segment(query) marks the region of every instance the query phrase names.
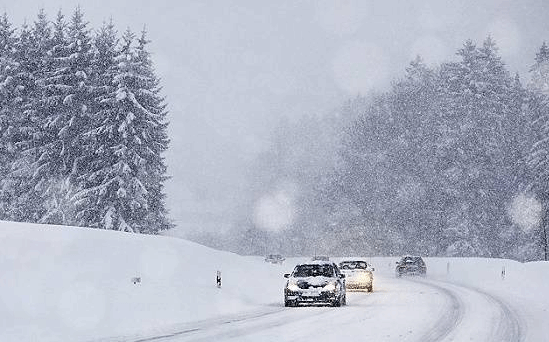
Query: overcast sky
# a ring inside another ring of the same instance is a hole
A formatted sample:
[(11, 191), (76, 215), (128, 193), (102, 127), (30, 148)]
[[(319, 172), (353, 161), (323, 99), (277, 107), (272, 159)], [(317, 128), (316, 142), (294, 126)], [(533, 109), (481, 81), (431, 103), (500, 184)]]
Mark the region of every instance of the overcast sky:
[(247, 164), (264, 146), (270, 130), (282, 116), (293, 117), (304, 114), (325, 113), (356, 93), (386, 87), (393, 78), (401, 75), (407, 64), (416, 54), (421, 54), (429, 64), (453, 59), (455, 52), (467, 38), (480, 43), (489, 33), (495, 38), (511, 71), (526, 77), (536, 51), (544, 40), (549, 41), (549, 0), (430, 1), (347, 1), (265, 1), (105, 0), (46, 0), (2, 0), (1, 7), (17, 27), (25, 20), (32, 22), (40, 8), (44, 8), (52, 20), (60, 7), (67, 17), (79, 3), (91, 27), (98, 28), (103, 20), (112, 18), (120, 32), (129, 27), (137, 32), (146, 24), (150, 36), (154, 61), (169, 105), (172, 143), (167, 157), (171, 179), (167, 185), (168, 199), (173, 218), (184, 227), (198, 211), (212, 210), (212, 215), (224, 215), (230, 212), (230, 204), (239, 194)]

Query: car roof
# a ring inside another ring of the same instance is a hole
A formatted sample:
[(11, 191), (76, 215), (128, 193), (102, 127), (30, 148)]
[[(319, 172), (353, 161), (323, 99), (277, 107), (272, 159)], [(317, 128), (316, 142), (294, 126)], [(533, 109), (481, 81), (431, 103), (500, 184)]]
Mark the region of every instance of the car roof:
[(367, 261), (359, 259), (354, 259), (350, 260), (344, 260), (340, 262), (340, 264), (345, 263), (350, 263), (361, 262), (368, 263)]
[(295, 266), (308, 265), (334, 265), (334, 262), (330, 261), (315, 260), (313, 261), (309, 261), (298, 264)]

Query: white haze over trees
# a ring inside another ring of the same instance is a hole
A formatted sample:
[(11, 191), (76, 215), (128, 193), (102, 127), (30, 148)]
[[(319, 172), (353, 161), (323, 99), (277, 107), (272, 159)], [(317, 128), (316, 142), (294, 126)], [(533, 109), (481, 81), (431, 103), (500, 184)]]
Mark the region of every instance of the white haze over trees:
[[(415, 253), (425, 255), (504, 257), (529, 260), (542, 258), (546, 242), (541, 218), (547, 192), (548, 150), (546, 146), (549, 108), (544, 90), (549, 58), (545, 44), (541, 46), (531, 69), (531, 78), (524, 87), (519, 77), (509, 72), (492, 37), (487, 37), (480, 45), (467, 40), (457, 52), (458, 60), (428, 67), (419, 56), (410, 63), (403, 77), (395, 81), (388, 92), (351, 99), (335, 113), (326, 117), (304, 117), (294, 122), (283, 121), (274, 131), (270, 150), (259, 156), (251, 181), (253, 190), (250, 202), (268, 207), (260, 212), (262, 220), (246, 221), (246, 213), (237, 229), (220, 238), (230, 243), (225, 246), (241, 253), (261, 253), (263, 249), (277, 249), (288, 254), (316, 253), (331, 254), (392, 254)], [(277, 193), (276, 184), (281, 179), (293, 182), (292, 204), (279, 193), (265, 203), (264, 193)]]

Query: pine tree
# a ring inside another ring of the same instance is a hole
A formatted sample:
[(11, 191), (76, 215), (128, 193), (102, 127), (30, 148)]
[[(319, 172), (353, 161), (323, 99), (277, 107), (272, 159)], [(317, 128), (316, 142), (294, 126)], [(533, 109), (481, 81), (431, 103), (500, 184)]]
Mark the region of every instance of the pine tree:
[(43, 130), (43, 139), (39, 143), (37, 148), (39, 157), (35, 164), (35, 180), (39, 189), (44, 192), (47, 211), (40, 221), (46, 223), (71, 224), (73, 220), (73, 206), (69, 196), (74, 191), (73, 184), (84, 166), (85, 153), (81, 147), (82, 136), (90, 120), (88, 110), (89, 102), (89, 96), (92, 86), (88, 78), (91, 71), (92, 52), (91, 47), (91, 39), (81, 12), (78, 7), (73, 14), (70, 23), (67, 27), (60, 11), (54, 24), (53, 45), (48, 54), (50, 58), (42, 83), (44, 91), (41, 108), (44, 123)]
[(32, 180), (34, 172), (33, 163), (37, 160), (35, 140), (40, 138), (42, 128), (38, 111), (39, 100), (43, 93), (37, 82), (44, 74), (44, 67), (51, 38), (51, 30), (45, 12), (41, 9), (34, 24), (30, 29), (25, 25), (20, 33), (16, 50), (16, 58), (19, 63), (17, 78), (21, 88), (21, 101), (18, 107), (17, 123), (19, 128), (16, 146), (16, 158), (12, 164), (9, 176), (3, 180), (10, 184), (12, 195), (10, 203), (9, 216), (11, 220), (36, 222), (45, 212), (42, 204), (41, 195), (33, 186)]
[[(161, 95), (160, 82), (154, 71), (150, 53), (146, 46), (151, 42), (146, 38), (147, 33), (144, 27), (138, 42), (136, 60), (140, 68), (140, 76), (137, 80), (138, 88), (134, 95), (142, 110), (145, 115), (141, 127), (143, 140), (148, 143), (146, 148), (142, 148), (140, 154), (146, 161), (143, 174), (143, 183), (147, 190), (148, 211), (144, 223), (140, 228), (141, 232), (153, 233), (171, 228), (172, 225), (167, 218), (167, 210), (165, 204), (164, 184), (168, 177), (164, 154), (168, 148), (169, 142), (167, 131), (168, 123), (166, 118), (167, 114), (165, 100)], [(136, 138), (135, 142), (140, 145), (140, 138)]]
[(549, 96), (549, 48), (544, 41), (541, 47), (535, 58), (535, 63), (530, 70), (531, 74), (531, 78), (530, 89), (541, 92), (543, 94)]
[(0, 219), (8, 219), (9, 205), (12, 199), (11, 192), (12, 184), (6, 181), (11, 171), (11, 165), (15, 157), (15, 141), (18, 129), (15, 118), (16, 118), (17, 103), (19, 98), (19, 87), (16, 77), (19, 66), (15, 58), (15, 50), (16, 38), (14, 34), (15, 31), (10, 23), (6, 13), (0, 19), (0, 181), (1, 185), (0, 192)]
[(76, 220), (78, 225), (98, 228), (113, 229), (113, 226), (107, 224), (103, 221), (114, 198), (109, 190), (110, 184), (109, 174), (111, 165), (114, 158), (111, 148), (115, 134), (114, 122), (116, 115), (116, 102), (111, 98), (116, 91), (113, 81), (117, 71), (116, 57), (119, 52), (117, 48), (118, 41), (114, 27), (111, 21), (108, 25), (104, 23), (94, 39), (94, 51), (92, 80), (95, 86), (92, 95), (93, 100), (89, 109), (92, 114), (92, 119), (87, 131), (83, 135), (83, 147), (87, 152), (86, 170), (76, 180), (79, 190), (74, 196), (76, 208)]
[(498, 219), (502, 216), (501, 194), (509, 191), (510, 187), (505, 161), (505, 150), (502, 142), (505, 137), (504, 124), (510, 115), (509, 111), (511, 80), (499, 55), (494, 41), (489, 36), (480, 48), (468, 40), (458, 54), (462, 59), (458, 62), (443, 64), (441, 72), (442, 88), (442, 118), (447, 125), (441, 135), (443, 146), (439, 167), (441, 174), (446, 174), (451, 181), (445, 192), (451, 195), (446, 198), (447, 216), (448, 223), (446, 234), (450, 251), (458, 255), (483, 254), (489, 256), (499, 253), (499, 248), (487, 248), (494, 245), (493, 237), (498, 235), (497, 228), (503, 224)]
[(549, 62), (549, 50), (545, 41), (537, 54), (536, 53), (535, 63), (531, 70), (532, 76), (532, 81), (529, 87), (531, 91), (528, 100), (528, 110), (531, 114), (532, 118), (532, 128), (534, 139), (530, 152), (526, 159), (526, 164), (530, 175), (529, 179), (530, 183), (528, 189), (535, 194), (538, 199), (542, 204), (543, 212), (543, 216), (540, 226), (536, 228), (531, 237), (534, 240), (533, 245), (541, 252), (533, 253), (537, 259), (547, 260), (548, 256), (548, 243), (547, 234), (549, 222), (549, 138), (549, 98), (546, 86), (547, 82), (548, 71), (547, 66)]
[(65, 216), (62, 209), (63, 190), (63, 179), (61, 171), (61, 161), (58, 135), (64, 110), (62, 103), (67, 91), (67, 87), (63, 82), (63, 74), (64, 68), (61, 61), (67, 58), (65, 46), (67, 45), (66, 24), (63, 14), (59, 11), (53, 26), (52, 36), (42, 63), (42, 69), (37, 76), (36, 83), (38, 87), (36, 100), (34, 104), (36, 123), (36, 132), (31, 137), (25, 154), (31, 162), (32, 178), (29, 183), (30, 187), (40, 194), (42, 206), (42, 210), (37, 213), (37, 222), (61, 224), (65, 224)]
[(10, 53), (14, 50), (14, 40), (16, 39), (14, 35), (15, 29), (13, 29), (6, 12), (5, 11), (0, 20), (0, 56), (3, 58), (9, 57)]
[[(143, 32), (134, 49), (135, 35), (127, 29), (122, 38), (122, 46), (111, 68), (114, 88), (109, 94), (100, 98), (101, 109), (98, 115), (100, 122), (93, 134), (98, 144), (97, 153), (92, 164), (93, 170), (86, 179), (87, 186), (74, 196), (78, 208), (77, 217), (82, 220), (94, 220), (93, 225), (102, 228), (133, 232), (154, 233), (170, 227), (164, 205), (163, 183), (166, 178), (166, 168), (162, 154), (166, 150), (168, 142), (165, 118), (166, 114), (164, 100), (159, 94), (160, 90), (158, 80), (154, 74), (149, 54), (146, 48), (147, 41)], [(89, 203), (95, 204), (97, 210), (86, 210)]]

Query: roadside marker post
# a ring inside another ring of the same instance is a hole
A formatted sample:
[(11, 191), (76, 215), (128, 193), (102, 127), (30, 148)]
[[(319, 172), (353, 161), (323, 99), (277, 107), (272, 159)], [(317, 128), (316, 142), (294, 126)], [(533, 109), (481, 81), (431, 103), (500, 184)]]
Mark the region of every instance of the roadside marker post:
[(219, 270), (217, 270), (216, 281), (217, 287), (220, 288), (221, 288), (221, 271)]

